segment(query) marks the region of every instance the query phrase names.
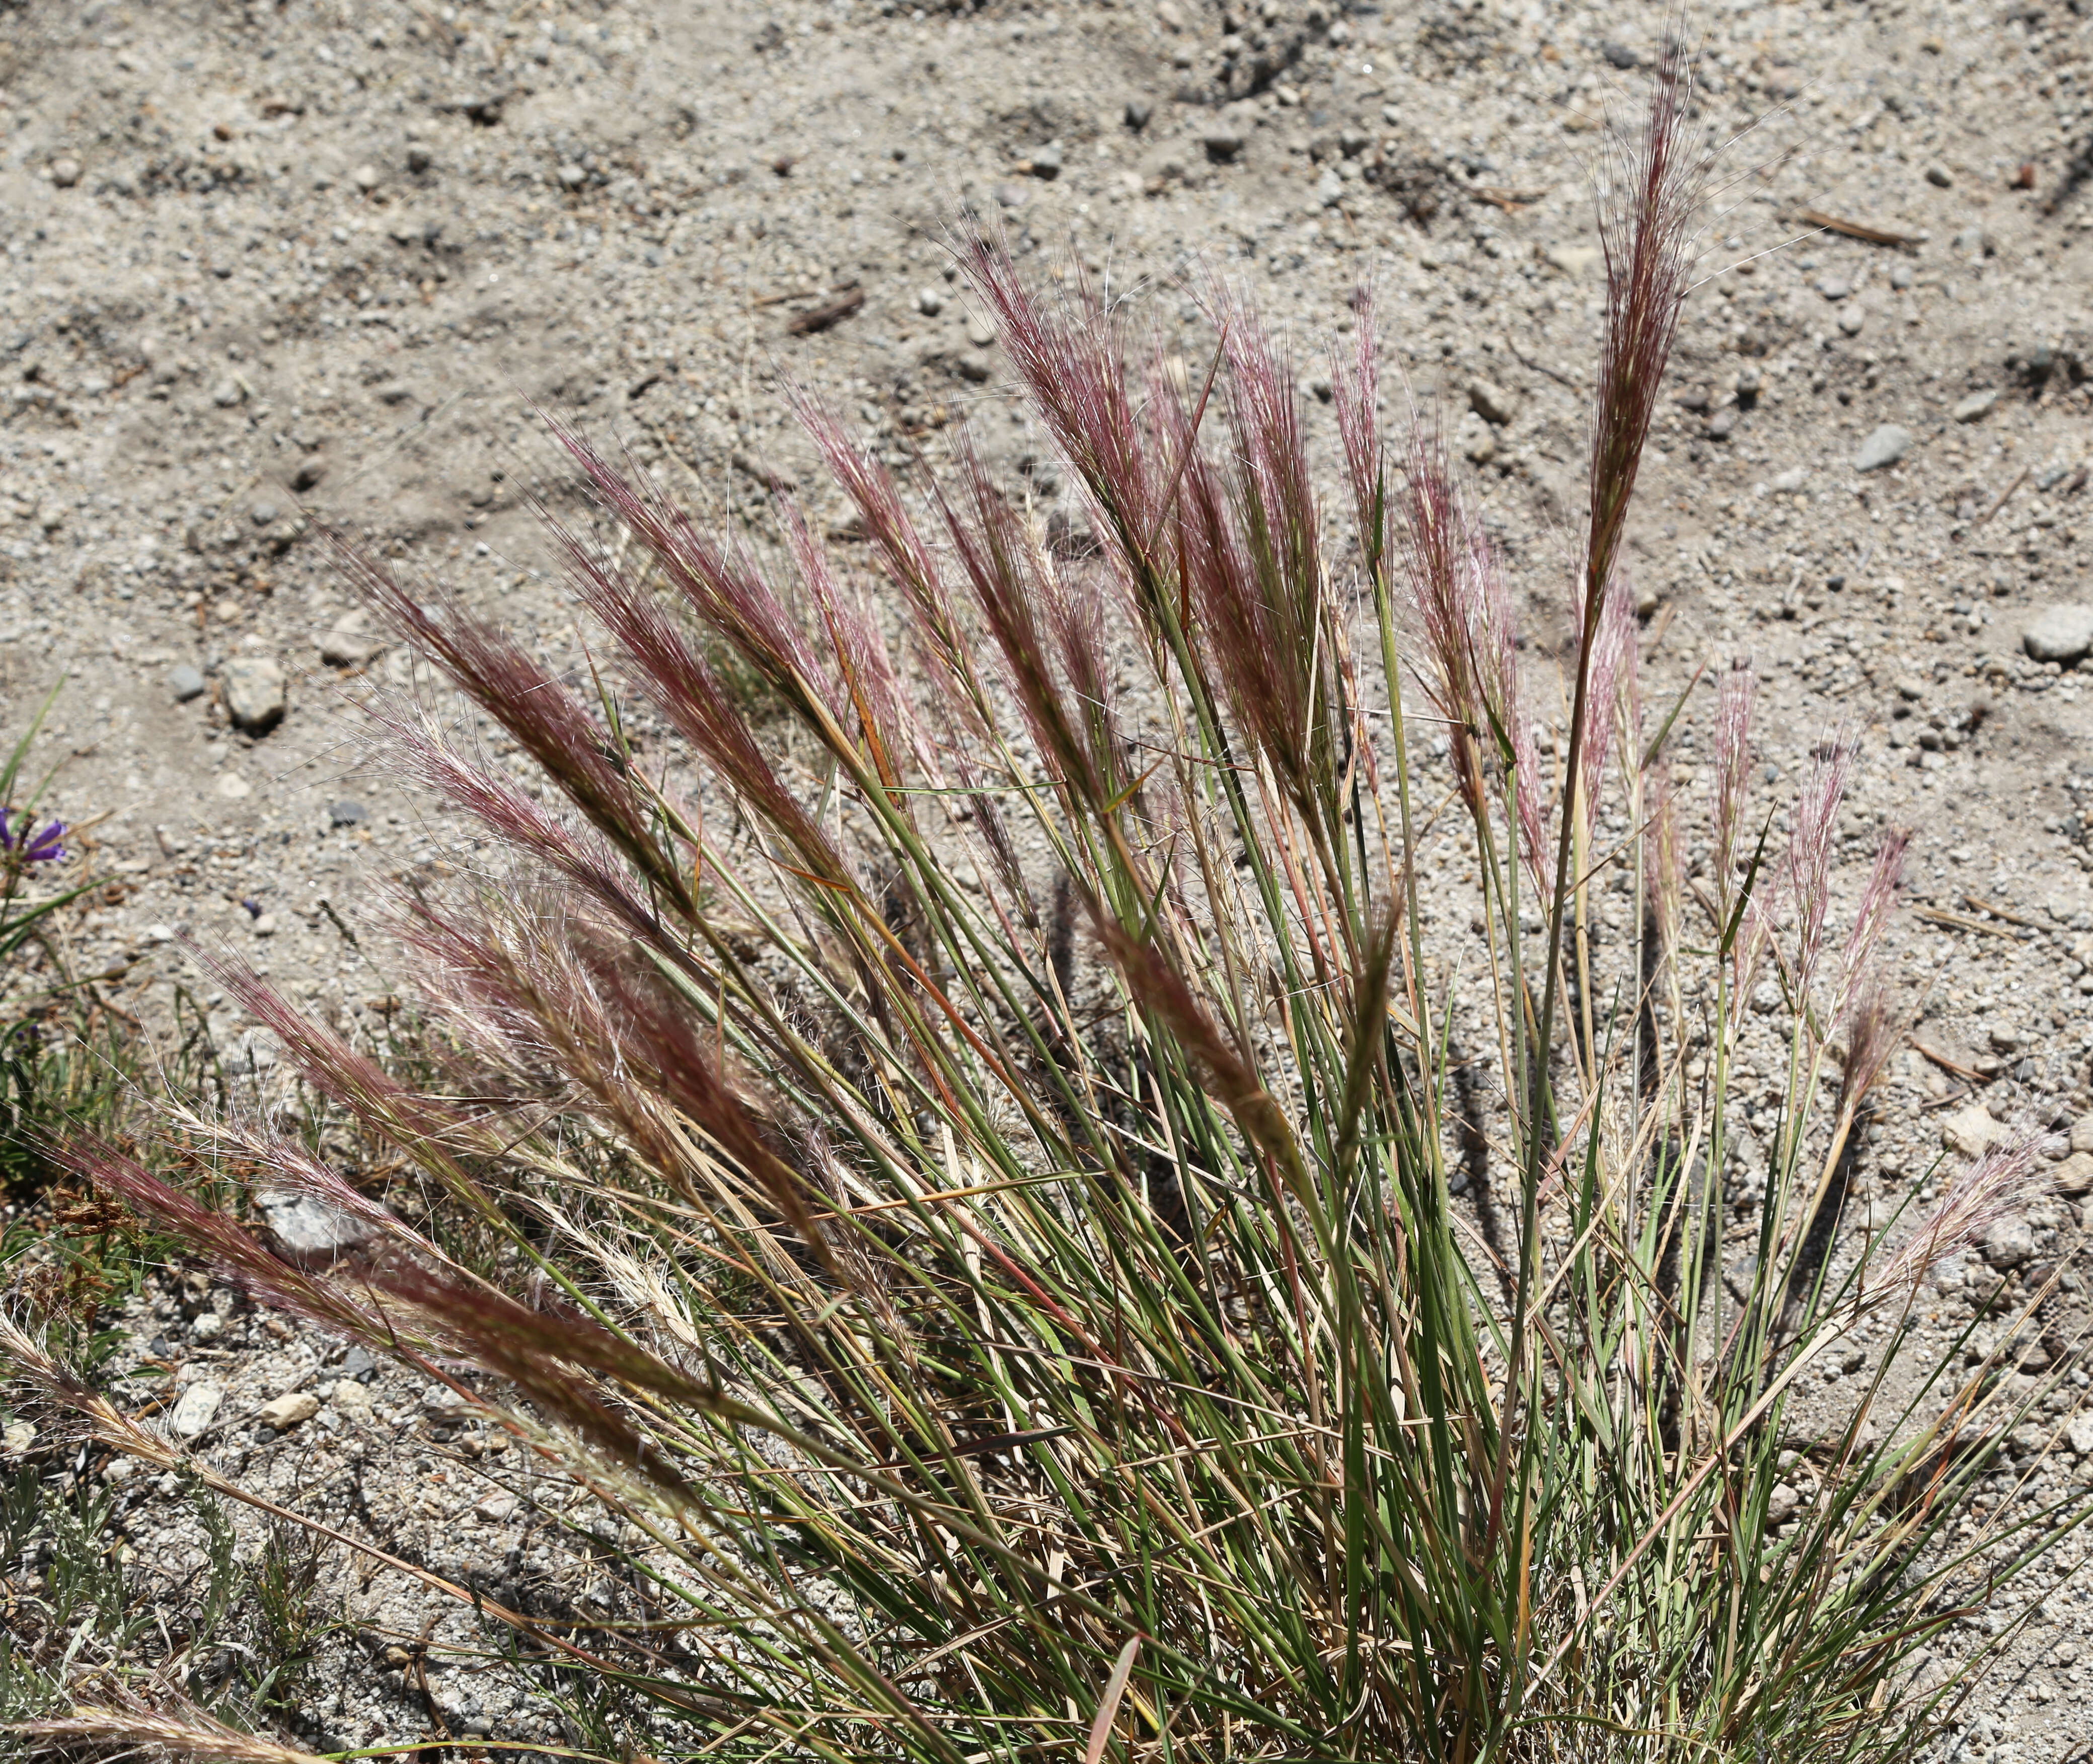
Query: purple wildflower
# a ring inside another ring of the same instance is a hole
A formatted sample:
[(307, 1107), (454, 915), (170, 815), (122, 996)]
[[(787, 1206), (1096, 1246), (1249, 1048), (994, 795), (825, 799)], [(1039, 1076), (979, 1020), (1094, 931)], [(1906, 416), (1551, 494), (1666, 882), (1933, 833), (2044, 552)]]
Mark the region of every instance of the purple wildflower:
[(67, 855), (63, 842), (67, 830), (67, 823), (54, 819), (39, 830), (35, 830), (33, 815), (28, 813), (0, 807), (0, 848), (21, 865), (63, 861)]

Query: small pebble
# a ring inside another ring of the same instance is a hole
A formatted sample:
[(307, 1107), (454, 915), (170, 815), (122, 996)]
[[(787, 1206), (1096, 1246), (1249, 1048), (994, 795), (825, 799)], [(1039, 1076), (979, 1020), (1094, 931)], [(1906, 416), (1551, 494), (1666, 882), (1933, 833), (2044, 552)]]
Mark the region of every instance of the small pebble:
[(1819, 279), (1814, 286), (1822, 297), (1830, 301), (1839, 301), (1848, 298), (1852, 293), (1852, 284), (1844, 279), (1827, 275)]
[(1952, 420), (1958, 423), (1976, 423), (1989, 414), (1999, 402), (2001, 392), (1996, 388), (1971, 393), (1958, 401), (1951, 411)]
[(561, 167), (556, 175), (557, 180), (563, 188), (571, 192), (578, 189), (587, 182), (588, 174), (578, 165), (568, 164)]
[(427, 147), (416, 146), (410, 149), (406, 157), (409, 171), (418, 175), (427, 171), (432, 165), (432, 155)]
[(227, 661), (222, 676), (226, 709), (236, 727), (251, 734), (265, 734), (281, 719), (286, 707), (285, 682), (282, 669), (272, 658), (245, 654)]
[(2052, 1172), (2053, 1183), (2059, 1192), (2074, 1198), (2078, 1198), (2093, 1191), (2093, 1156), (2083, 1151), (2074, 1151), (2055, 1166)]
[(1951, 173), (1944, 167), (1935, 163), (1928, 167), (1924, 174), (1927, 182), (1937, 188), (1946, 189), (1952, 187), (1953, 180)]
[(1986, 1233), (1981, 1250), (1988, 1266), (2002, 1272), (2017, 1268), (2031, 1259), (2035, 1248), (2032, 1224), (2025, 1216), (2015, 1215), (1997, 1220)]
[(1854, 457), (1853, 470), (1863, 473), (1884, 468), (1901, 460), (1912, 444), (1913, 437), (1909, 431), (1896, 424), (1883, 424), (1872, 431), (1861, 444)]
[(970, 314), (967, 319), (966, 328), (968, 342), (976, 349), (985, 349), (993, 346), (996, 340), (996, 333), (994, 327), (987, 319), (977, 314)]
[(1058, 144), (1050, 143), (1034, 150), (1028, 158), (1032, 175), (1040, 179), (1051, 180), (1059, 176), (1064, 167), (1063, 151)]
[(1973, 1099), (1957, 1110), (1941, 1115), (1939, 1125), (1943, 1142), (1946, 1149), (1967, 1158), (1975, 1158), (2008, 1135), (1980, 1101)]
[(225, 1326), (223, 1319), (214, 1311), (205, 1311), (197, 1315), (190, 1325), (189, 1336), (192, 1342), (198, 1345), (206, 1344), (216, 1339), (223, 1333)]
[(214, 387), (211, 395), (214, 404), (221, 408), (232, 408), (241, 403), (245, 397), (245, 388), (236, 379), (228, 378), (219, 381)]
[(359, 825), (368, 818), (368, 811), (361, 802), (352, 800), (342, 800), (332, 804), (329, 809), (330, 823), (333, 827), (340, 828)]
[(1641, 58), (1638, 51), (1632, 46), (1616, 40), (1609, 39), (1601, 44), (1601, 52), (1605, 59), (1616, 70), (1630, 71), (1640, 65)]
[(274, 935), (279, 928), (278, 921), (273, 914), (265, 912), (255, 917), (252, 928), (254, 934), (258, 938), (266, 938)]
[(1734, 407), (1724, 407), (1714, 414), (1707, 419), (1704, 432), (1709, 439), (1718, 441), (1726, 441), (1734, 435), (1737, 422), (1737, 412)]
[(386, 641), (366, 631), (361, 610), (344, 615), (318, 640), (321, 661), (327, 665), (340, 667), (364, 667), (386, 649)]
[(1003, 183), (994, 188), (994, 198), (999, 206), (1007, 209), (1015, 209), (1022, 206), (1026, 199), (1026, 193), (1021, 186), (1012, 183)]
[(202, 695), (207, 689), (207, 683), (200, 670), (192, 665), (184, 663), (176, 665), (168, 674), (167, 681), (167, 689), (176, 703), (186, 703)]
[(1487, 422), (1497, 425), (1509, 424), (1517, 414), (1517, 401), (1504, 388), (1487, 379), (1478, 377), (1470, 381), (1467, 389), (1468, 401), (1471, 409)]
[(264, 500), (258, 501), (250, 506), (249, 518), (257, 527), (267, 527), (279, 518), (280, 511), (273, 502)]
[(1792, 492), (1801, 489), (1807, 482), (1808, 474), (1804, 467), (1799, 466), (1789, 468), (1776, 475), (1769, 483), (1769, 488), (1778, 492)]
[(194, 1438), (208, 1428), (225, 1396), (222, 1386), (202, 1380), (186, 1387), (169, 1415), (170, 1429), (179, 1437)]
[(943, 309), (944, 299), (942, 292), (934, 288), (925, 288), (918, 291), (916, 296), (916, 304), (918, 310), (926, 315), (935, 316)]
[(1857, 336), (1864, 327), (1866, 315), (1864, 310), (1857, 306), (1852, 306), (1842, 311), (1837, 319), (1837, 327), (1840, 332), (1848, 337)]
[(382, 180), (380, 173), (375, 167), (366, 164), (358, 167), (351, 174), (351, 180), (359, 190), (367, 193), (375, 189)]
[(281, 1433), (304, 1423), (318, 1412), (321, 1406), (319, 1399), (314, 1393), (301, 1390), (283, 1393), (264, 1404), (258, 1412), (258, 1423)]
[(1202, 132), (1202, 141), (1208, 159), (1217, 163), (1232, 163), (1241, 155), (1245, 145), (1245, 137), (1240, 128), (1230, 124), (1216, 123), (1209, 125)]
[(77, 184), (82, 174), (82, 169), (78, 161), (70, 158), (62, 158), (53, 162), (50, 167), (52, 183), (58, 188), (69, 188)]
[(1138, 132), (1145, 128), (1153, 115), (1153, 105), (1146, 99), (1136, 98), (1128, 102), (1124, 107), (1124, 118), (1125, 124), (1129, 129)]
[(505, 1522), (515, 1512), (518, 1503), (516, 1497), (505, 1491), (488, 1495), (478, 1502), (474, 1510), (477, 1516), (490, 1523), (499, 1523)]
[(2064, 605), (2048, 608), (2025, 628), (2022, 635), (2022, 650), (2034, 661), (2072, 665), (2093, 651), (2093, 605)]

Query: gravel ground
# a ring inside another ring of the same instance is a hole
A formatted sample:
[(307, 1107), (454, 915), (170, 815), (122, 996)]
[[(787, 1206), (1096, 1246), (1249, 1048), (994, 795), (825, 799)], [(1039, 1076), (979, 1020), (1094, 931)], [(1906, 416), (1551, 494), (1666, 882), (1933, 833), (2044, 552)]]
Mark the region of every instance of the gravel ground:
[[(920, 10), (887, 4), (402, 6), (389, 1), (15, 4), (0, 26), (0, 726), (13, 731), (56, 677), (70, 677), (43, 743), (68, 815), (105, 810), (93, 857), (115, 878), (64, 932), (117, 1007), (156, 1025), (188, 977), (172, 939), (229, 940), (340, 1025), (368, 1030), (393, 990), (340, 930), (380, 883), (444, 873), (446, 829), (365, 763), (358, 704), (407, 667), (359, 630), (319, 532), (334, 527), (574, 659), (582, 639), (528, 502), (580, 508), (533, 408), (574, 421), (713, 515), (758, 521), (772, 486), (812, 478), (781, 395), (797, 379), (910, 457), (975, 405), (997, 469), (1055, 495), (1055, 468), (992, 401), (1004, 364), (947, 271), (942, 229), (964, 206), (1000, 217), (1018, 248), (1126, 293), (1195, 375), (1213, 342), (1198, 297), (1203, 278), (1235, 280), (1294, 337), (1317, 449), (1334, 451), (1320, 353), (1363, 276), (1376, 283), (1387, 347), (1419, 397), (1436, 392), (1494, 514), (1544, 671), (1562, 652), (1564, 579), (1600, 297), (1591, 189), (1606, 105), (1633, 102), (1663, 11), (1482, 3), (1337, 10), (1289, 1)], [(2007, 1120), (2065, 1129), (2092, 1107), (2093, 863), (2093, 700), (2072, 665), (2093, 648), (2086, 429), (2093, 371), (2091, 23), (2043, 0), (2017, 6), (1707, 7), (1701, 116), (1723, 177), (1632, 540), (1654, 703), (1740, 652), (1762, 669), (1766, 779), (1776, 787), (1831, 727), (1861, 739), (1852, 856), (1888, 823), (1914, 826), (1911, 903), (1894, 948), (1924, 1015), (1872, 1153), (1871, 1202)], [(526, 1572), (537, 1535), (419, 1398), (208, 1294), (171, 1289), (137, 1329), (223, 1398), (203, 1437), (266, 1483), (330, 1489), (377, 1533), (499, 1580)], [(1965, 1756), (2026, 1764), (2073, 1755), (2093, 1721), (2077, 1653), (2093, 1608), (2075, 1583), (2056, 1588), (1964, 1735)], [(355, 1593), (371, 1642), (332, 1654), (312, 1718), (340, 1744), (428, 1731), (416, 1664), (383, 1651), (429, 1622), (427, 1598), (386, 1573)], [(2089, 1164), (2064, 1160), (2056, 1190), (1987, 1253), (2023, 1281), (2068, 1263), (2055, 1329), (2074, 1321)], [(548, 1716), (458, 1679), (431, 1686), (451, 1719), (540, 1737)], [(123, 1492), (141, 1554), (173, 1550), (186, 1496), (143, 1484)], [(269, 1046), (202, 988), (220, 1047), (265, 1064)], [(262, 1443), (258, 1406), (302, 1389), (324, 1405)], [(1930, 1328), (1969, 1315), (1952, 1269), (1929, 1293)]]

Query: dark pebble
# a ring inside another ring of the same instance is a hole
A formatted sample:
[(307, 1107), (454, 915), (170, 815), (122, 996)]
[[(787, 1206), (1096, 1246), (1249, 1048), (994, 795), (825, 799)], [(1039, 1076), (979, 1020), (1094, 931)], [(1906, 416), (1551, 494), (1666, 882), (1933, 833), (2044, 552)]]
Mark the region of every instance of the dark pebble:
[(355, 826), (366, 821), (368, 811), (362, 803), (350, 800), (343, 800), (330, 804), (329, 814), (332, 826), (337, 828)]

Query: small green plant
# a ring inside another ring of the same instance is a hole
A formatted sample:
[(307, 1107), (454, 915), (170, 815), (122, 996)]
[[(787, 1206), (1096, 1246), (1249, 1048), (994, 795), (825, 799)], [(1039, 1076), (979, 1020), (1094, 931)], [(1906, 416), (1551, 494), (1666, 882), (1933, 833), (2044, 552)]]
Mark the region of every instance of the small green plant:
[[(1749, 671), (1722, 679), (1705, 793), (1688, 793), (1666, 765), (1682, 708), (1644, 717), (1623, 535), (1688, 280), (1699, 176), (1685, 67), (1667, 55), (1644, 129), (1618, 144), (1584, 547), (1566, 595), (1571, 709), (1559, 741), (1538, 739), (1502, 561), (1429, 423), (1386, 455), (1370, 298), (1333, 372), (1346, 531), (1331, 535), (1283, 350), (1224, 297), (1203, 384), (1142, 371), (1122, 314), (1078, 293), (1042, 301), (990, 239), (958, 248), (1032, 408), (1081, 489), (1086, 543), (1059, 547), (965, 441), (912, 493), (815, 407), (802, 414), (865, 535), (875, 600), (782, 505), (791, 587), (564, 436), (644, 566), (563, 535), (575, 582), (670, 739), (659, 761), (497, 627), (420, 603), (372, 559), (347, 557), (372, 601), (543, 769), (556, 808), (399, 711), (390, 730), (402, 761), (508, 854), (509, 867), (404, 911), (431, 1012), (484, 1073), (437, 1094), (349, 1047), (236, 966), (215, 971), (320, 1092), (444, 1190), (451, 1234), (419, 1233), (262, 1124), (227, 1129), (258, 1182), (323, 1198), (366, 1234), (336, 1272), (282, 1261), (223, 1214), (90, 1140), (72, 1160), (271, 1305), (395, 1354), (570, 1475), (601, 1508), (620, 1575), (551, 1619), (413, 1571), (588, 1684), (592, 1753), (994, 1762), (1905, 1759), (1950, 1691), (1914, 1687), (1914, 1655), (2086, 1514), (2080, 1493), (1965, 1544), (1956, 1528), (2028, 1402), (1901, 1328), (1930, 1267), (1973, 1240), (2031, 1181), (2027, 1146), (1949, 1172), (1896, 1223), (1857, 1231), (1845, 1207), (1895, 1019), (1875, 957), (1895, 905), (1903, 841), (1887, 839), (1850, 914), (1835, 915), (1834, 843), (1853, 748), (1826, 741), (1777, 830), (1753, 791)], [(180, 1463), (17, 1326), (0, 1345), (109, 1445)], [(782, 766), (706, 656), (723, 642), (786, 709), (813, 774)], [(1736, 1072), (1744, 1055), (1770, 1066), (1780, 1102), (1744, 1147)], [(210, 1747), (105, 1710), (50, 1731)], [(1814, 1368), (1866, 1343), (1874, 1368), (1824, 1392)]]
[(297, 1710), (317, 1640), (325, 1624), (317, 1600), (319, 1576), (327, 1555), (325, 1541), (291, 1520), (272, 1516), (264, 1530), (260, 1548), (245, 1574), (258, 1675), (249, 1693), (258, 1710)]

